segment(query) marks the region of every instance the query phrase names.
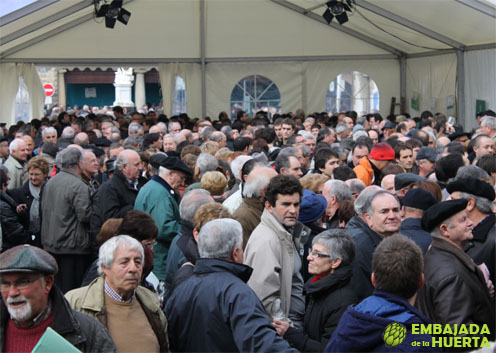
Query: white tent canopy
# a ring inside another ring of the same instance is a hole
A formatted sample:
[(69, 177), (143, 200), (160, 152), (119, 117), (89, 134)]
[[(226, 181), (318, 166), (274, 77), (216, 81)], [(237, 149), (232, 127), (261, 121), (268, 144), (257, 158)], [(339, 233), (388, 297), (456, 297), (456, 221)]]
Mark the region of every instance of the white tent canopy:
[[(0, 105), (12, 106), (12, 86), (4, 82), (7, 74), (12, 76), (12, 65), (29, 64), (68, 68), (103, 67), (116, 68), (120, 66), (159, 70), (166, 109), (169, 105), (173, 80), (179, 74), (185, 79), (187, 95), (187, 113), (191, 116), (207, 115), (215, 118), (220, 111), (230, 109), (231, 92), (238, 81), (244, 77), (257, 74), (270, 78), (280, 90), (282, 111), (294, 111), (301, 107), (307, 112), (324, 111), (326, 95), (330, 82), (343, 72), (359, 71), (368, 75), (375, 81), (380, 93), (380, 113), (389, 114), (392, 97), (403, 101), (404, 109), (414, 116), (427, 109), (446, 113), (451, 102), (455, 103), (455, 114), (468, 130), (475, 125), (475, 100), (485, 100), (487, 109), (496, 107), (496, 9), (494, 2), (479, 0), (373, 0), (355, 0), (356, 7), (345, 24), (326, 23), (322, 16), (326, 7), (324, 0), (144, 0), (124, 1), (124, 7), (132, 14), (127, 27), (118, 22), (114, 29), (106, 29), (100, 19), (94, 19), (94, 1), (60, 0), (39, 0), (0, 19)], [(418, 106), (412, 109), (411, 98), (418, 98)], [(40, 88), (26, 86), (31, 93)], [(4, 114), (0, 121), (11, 122)]]

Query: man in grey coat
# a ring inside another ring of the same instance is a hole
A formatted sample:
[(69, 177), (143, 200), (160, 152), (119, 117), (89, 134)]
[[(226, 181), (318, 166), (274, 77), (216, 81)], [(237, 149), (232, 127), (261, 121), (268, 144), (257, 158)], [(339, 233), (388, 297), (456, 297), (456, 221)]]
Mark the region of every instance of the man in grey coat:
[(80, 285), (87, 267), (91, 264), (91, 252), (92, 240), (89, 236), (88, 231), (91, 207), (90, 188), (81, 180), (82, 160), (82, 152), (75, 148), (68, 148), (57, 154), (57, 164), (62, 170), (47, 182), (43, 189), (41, 197), (41, 213), (42, 225), (41, 234), (43, 247), (55, 257), (61, 269), (55, 278), (55, 283), (64, 293), (71, 289), (78, 288)]
[(10, 155), (3, 165), (8, 168), (9, 172), (10, 180), (8, 187), (9, 190), (14, 189), (20, 187), (27, 181), (28, 177), (27, 172), (24, 167), (26, 162), (29, 151), (27, 146), (23, 139), (15, 138), (9, 145)]

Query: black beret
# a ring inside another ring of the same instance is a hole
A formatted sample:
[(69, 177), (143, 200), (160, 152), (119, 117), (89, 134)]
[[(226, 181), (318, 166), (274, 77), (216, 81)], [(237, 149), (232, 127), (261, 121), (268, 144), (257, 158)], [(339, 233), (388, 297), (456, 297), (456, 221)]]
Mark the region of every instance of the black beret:
[(424, 230), (430, 232), (437, 226), (450, 217), (466, 208), (468, 200), (464, 199), (459, 199), (455, 200), (451, 200), (438, 203), (432, 206), (426, 210), (421, 220), (421, 225)]
[(450, 194), (456, 191), (468, 193), (477, 196), (485, 198), (493, 202), (496, 196), (494, 189), (490, 184), (481, 180), (473, 178), (464, 178), (462, 179), (458, 179), (448, 184), (446, 189)]
[(449, 135), (448, 138), (452, 141), (456, 140), (458, 138), (463, 136), (467, 136), (470, 140), (471, 136), (471, 134), (467, 132), (461, 131), (456, 131), (456, 132)]
[(416, 181), (425, 180), (425, 178), (415, 174), (411, 173), (400, 173), (396, 175), (395, 174), (394, 183), (395, 190), (399, 190), (407, 186), (416, 182)]
[(8, 142), (8, 138), (4, 136), (0, 136), (0, 143), (6, 141)]
[(160, 166), (161, 166), (167, 169), (176, 171), (180, 171), (184, 173), (189, 176), (193, 175), (192, 174), (191, 170), (187, 167), (187, 165), (178, 158), (169, 156), (165, 159), (161, 161)]
[(115, 157), (108, 159), (105, 163), (107, 173), (108, 172), (114, 172), (115, 170), (115, 164), (116, 158)]
[(39, 248), (33, 246), (27, 245), (20, 245), (12, 248), (0, 254), (0, 273), (19, 272), (27, 272), (40, 273), (48, 275), (55, 274), (58, 272), (58, 268), (56, 260), (47, 252)]
[(389, 121), (386, 121), (383, 128), (386, 129), (391, 129), (396, 128), (396, 124), (395, 123), (388, 120)]
[(421, 188), (414, 188), (409, 190), (408, 190), (403, 199), (403, 205), (405, 206), (423, 210), (426, 210), (437, 203), (438, 201), (431, 192)]
[(105, 138), (99, 138), (95, 140), (94, 144), (99, 147), (110, 147), (112, 143), (111, 141)]
[(168, 155), (162, 152), (159, 152), (152, 155), (149, 160), (149, 164), (153, 167), (157, 169), (161, 166), (162, 161), (166, 161), (165, 160), (168, 156)]

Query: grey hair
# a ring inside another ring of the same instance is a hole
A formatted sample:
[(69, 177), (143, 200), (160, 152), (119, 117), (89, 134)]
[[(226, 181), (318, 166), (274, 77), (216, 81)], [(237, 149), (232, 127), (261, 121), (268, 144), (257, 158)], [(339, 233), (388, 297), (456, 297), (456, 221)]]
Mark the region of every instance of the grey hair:
[(352, 137), (353, 141), (357, 141), (360, 137), (368, 137), (368, 132), (364, 130), (359, 130), (354, 132)]
[(382, 190), (373, 191), (366, 200), (366, 202), (364, 206), (365, 213), (369, 214), (373, 214), (374, 210), (372, 205), (375, 198), (381, 195), (385, 194), (390, 195), (394, 197), (398, 203), (398, 207), (400, 205), (399, 201), (396, 196), (385, 190), (380, 189)]
[(25, 141), (21, 138), (16, 138), (10, 142), (9, 147), (9, 152), (12, 154), (13, 151), (17, 151), (19, 147), (19, 144), (20, 142), (25, 143)]
[(46, 128), (42, 130), (42, 137), (44, 138), (46, 134), (50, 133), (54, 133), (57, 134), (57, 130), (53, 127), (46, 127)]
[(119, 143), (121, 139), (121, 135), (120, 132), (112, 132), (110, 136), (110, 141), (113, 143)]
[(87, 134), (88, 133), (83, 132), (79, 132), (74, 138), (74, 143), (79, 145), (84, 144), (88, 145), (89, 143), (89, 138)]
[(345, 182), (340, 180), (332, 179), (333, 180), (329, 180), (323, 185), (328, 185), (330, 186), (329, 191), (329, 197), (335, 196), (338, 202), (341, 202), (347, 200), (352, 200), (352, 194), (349, 187), (348, 186)]
[(304, 122), (312, 122), (312, 125), (315, 121), (315, 119), (311, 117), (309, 117), (305, 119)]
[(237, 157), (231, 162), (231, 168), (233, 175), (234, 176), (236, 180), (241, 180), (241, 170), (244, 164), (245, 163), (250, 160), (254, 158), (253, 157), (245, 155), (241, 155)]
[(197, 210), (203, 205), (214, 201), (210, 194), (211, 193), (204, 189), (194, 189), (187, 193), (182, 199), (179, 206), (179, 210), (181, 219), (192, 223)]
[(82, 152), (82, 162), (85, 163), (86, 163), (86, 159), (85, 156), (87, 153), (91, 153), (96, 156), (93, 151), (94, 150), (88, 149), (84, 149)]
[(368, 197), (374, 192), (381, 190), (384, 190), (379, 187), (379, 186), (375, 185), (371, 185), (362, 190), (362, 191), (354, 203), (354, 209), (357, 215), (362, 215), (366, 213), (366, 206)]
[(211, 171), (215, 171), (218, 167), (218, 163), (217, 159), (213, 156), (209, 154), (205, 153), (201, 153), (198, 157), (196, 163), (196, 167), (198, 167), (200, 171), (200, 176), (203, 176), (206, 172)]
[(487, 116), (482, 117), (481, 120), (481, 126), (488, 126), (492, 128), (490, 129), (496, 130), (496, 117), (485, 115)]
[(350, 191), (352, 194), (360, 194), (365, 188), (366, 187), (364, 183), (359, 179), (355, 178), (353, 179), (349, 179), (349, 185)]
[(129, 135), (130, 135), (139, 134), (137, 133), (141, 130), (144, 130), (143, 126), (141, 124), (134, 122), (130, 124), (129, 123), (128, 131)]
[(311, 151), (309, 147), (305, 145), (298, 145), (296, 148), (300, 150), (302, 153), (303, 157), (309, 157), (311, 153)]
[(168, 174), (172, 171), (164, 167), (160, 166), (158, 172), (158, 173), (160, 176), (164, 176), (164, 177), (168, 175)]
[[(290, 158), (292, 157), (296, 159), (298, 158), (293, 154), (287, 153), (282, 153), (285, 149), (280, 152), (275, 161), (275, 169), (277, 173), (280, 173), (282, 168), (287, 169), (290, 167), (291, 163)], [(295, 147), (291, 147), (292, 150)]]
[(224, 133), (223, 133), (219, 131), (214, 131), (210, 136), (210, 140), (216, 142), (222, 142), (225, 137)]
[(260, 198), (261, 196), (262, 189), (266, 189), (269, 184), (271, 179), (267, 175), (259, 174), (254, 176), (254, 178), (249, 182), (244, 183), (242, 190), (243, 197), (250, 198)]
[(64, 128), (62, 132), (62, 136), (60, 137), (68, 139), (73, 139), (75, 135), (75, 131), (72, 127), (68, 126)]
[(357, 117), (356, 121), (356, 125), (357, 124), (364, 126), (367, 121), (367, 116), (364, 115), (362, 116)]
[(64, 149), (57, 154), (56, 159), (56, 163), (60, 168), (67, 169), (73, 168), (77, 167), (80, 161), (82, 161), (83, 157), (82, 151), (76, 148), (68, 148)]
[(201, 132), (201, 135), (204, 142), (205, 140), (206, 142), (207, 138), (211, 137), (212, 133), (216, 131), (213, 127), (209, 126), (205, 126)]
[(141, 138), (137, 136), (131, 135), (124, 140), (124, 144), (123, 145), (124, 149), (128, 149), (131, 148), (135, 149), (136, 148), (142, 143), (142, 139)]
[(340, 123), (336, 126), (335, 130), (337, 134), (339, 134), (349, 129), (349, 128), (346, 124), (342, 123)]
[(344, 266), (352, 264), (354, 260), (355, 256), (355, 242), (347, 230), (343, 229), (330, 229), (332, 230), (327, 230), (317, 235), (312, 241), (312, 245), (316, 244), (320, 244), (326, 248), (327, 252), (330, 256), (329, 261), (332, 261), (336, 259), (341, 259), (342, 261), (340, 266)]
[(306, 132), (301, 134), (303, 136), (304, 140), (310, 140), (310, 139), (314, 141), (315, 143), (316, 141), (316, 137), (312, 134), (310, 132)]
[(491, 214), (493, 210), (493, 202), (486, 198), (478, 196), (468, 193), (464, 192), (460, 192), (460, 197), (465, 199), (472, 198), (474, 199), (476, 208), (482, 213), (487, 214)]
[(175, 144), (177, 145), (178, 143), (178, 136), (177, 138), (176, 134), (167, 134), (163, 137), (164, 141), (166, 138), (172, 138)]
[(131, 250), (135, 250), (139, 251), (143, 262), (145, 257), (143, 247), (139, 241), (133, 238), (128, 235), (117, 235), (109, 239), (103, 244), (101, 246), (99, 250), (98, 268), (98, 272), (101, 276), (103, 273), (102, 266), (108, 269), (110, 268), (114, 260), (115, 256), (115, 252), (121, 245), (125, 245), (127, 249)]
[(174, 124), (179, 124), (179, 129), (181, 129), (181, 125), (180, 123), (176, 121), (171, 121), (173, 122), (169, 122), (168, 127), (168, 131), (169, 131), (173, 130)]
[(223, 126), (220, 131), (226, 135), (226, 136), (230, 136), (232, 133), (232, 128), (229, 126)]
[(122, 168), (123, 164), (129, 165), (129, 159), (127, 155), (119, 153), (116, 158), (115, 162), (114, 163), (114, 168), (117, 170), (122, 171)]
[(241, 224), (237, 220), (224, 218), (210, 221), (203, 225), (198, 236), (198, 250), (201, 258), (210, 258), (227, 260), (230, 259), (232, 253), (235, 248), (241, 248), (243, 240)]
[(486, 171), (479, 167), (472, 165), (467, 165), (469, 166), (464, 166), (458, 169), (455, 179), (456, 180), (466, 178), (473, 178), (482, 180), (486, 182), (489, 182), (490, 178), (489, 174)]

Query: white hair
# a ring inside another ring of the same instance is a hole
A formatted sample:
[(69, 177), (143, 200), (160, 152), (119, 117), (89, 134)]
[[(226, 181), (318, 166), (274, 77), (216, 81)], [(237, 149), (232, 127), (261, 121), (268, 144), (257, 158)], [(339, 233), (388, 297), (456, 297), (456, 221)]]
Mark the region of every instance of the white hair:
[(20, 138), (15, 138), (17, 139), (12, 140), (9, 145), (9, 150), (12, 155), (13, 151), (17, 151), (19, 147), (19, 143), (21, 143), (21, 142), (25, 144), (25, 142), (24, 140)]
[(109, 239), (100, 247), (99, 251), (98, 268), (98, 272), (100, 275), (103, 274), (102, 266), (108, 269), (110, 268), (114, 260), (115, 252), (121, 244), (125, 245), (127, 249), (140, 251), (141, 257), (144, 262), (144, 251), (142, 246), (140, 242), (133, 238), (128, 235), (119, 235), (113, 237)]
[(68, 126), (64, 128), (62, 132), (62, 138), (69, 139), (73, 139), (75, 135), (75, 131), (72, 127)]
[(46, 134), (53, 134), (53, 133), (57, 134), (57, 130), (53, 127), (46, 127), (46, 128), (42, 130), (42, 138), (44, 138)]
[(231, 162), (231, 170), (236, 180), (241, 180), (241, 171), (244, 164), (248, 161), (252, 159), (253, 159), (253, 157), (245, 155), (241, 155), (237, 157)]
[(271, 178), (267, 175), (262, 174), (262, 175), (258, 174), (253, 177), (253, 179), (245, 183), (242, 189), (242, 193), (243, 197), (250, 198), (260, 198), (262, 189), (265, 189), (269, 185)]
[(240, 223), (236, 220), (223, 218), (210, 221), (203, 225), (198, 236), (198, 250), (201, 258), (210, 258), (228, 260), (231, 256), (234, 249), (242, 247), (243, 238), (242, 235), (243, 231)]

